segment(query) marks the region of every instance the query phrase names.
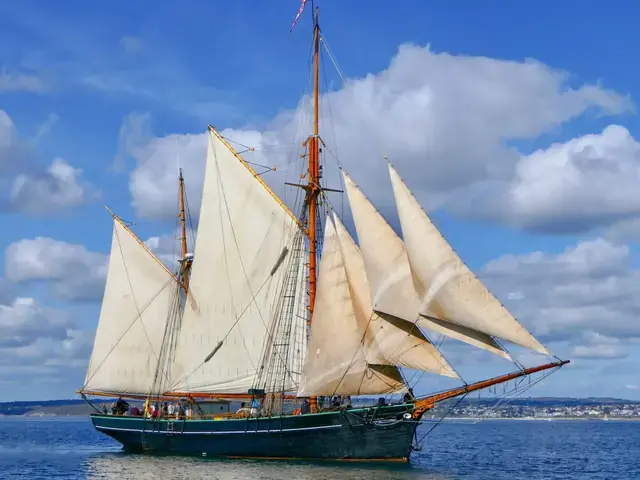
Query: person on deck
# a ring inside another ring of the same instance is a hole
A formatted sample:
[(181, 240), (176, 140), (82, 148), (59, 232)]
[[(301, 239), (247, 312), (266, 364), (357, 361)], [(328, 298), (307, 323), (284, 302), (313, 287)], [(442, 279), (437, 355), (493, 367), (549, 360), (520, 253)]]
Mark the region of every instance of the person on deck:
[(307, 398), (305, 398), (302, 403), (300, 408), (301, 414), (309, 414), (310, 412), (310, 406), (309, 399)]
[(116, 403), (116, 414), (119, 415), (124, 415), (127, 411), (129, 408), (129, 404), (120, 397), (119, 397), (117, 402)]
[(259, 416), (260, 404), (260, 400), (256, 397), (252, 400), (251, 405), (251, 409), (250, 413), (252, 417), (257, 417)]
[(172, 401), (168, 406), (167, 409), (167, 413), (169, 417), (174, 416), (176, 410), (175, 405)]
[(251, 413), (249, 408), (246, 406), (245, 402), (241, 402), (241, 404), (240, 408), (236, 411), (236, 415), (243, 417), (248, 417), (250, 414)]
[(168, 402), (165, 401), (162, 407), (162, 411), (164, 416), (168, 415)]
[(346, 409), (350, 409), (352, 408), (352, 404), (351, 397), (349, 396), (345, 396), (344, 399), (343, 404)]
[(413, 393), (413, 389), (411, 388), (409, 388), (407, 392), (405, 394), (403, 398), (404, 403), (411, 403), (415, 401), (415, 397)]
[(131, 407), (129, 411), (131, 417), (132, 416), (140, 416), (140, 409), (135, 405)]

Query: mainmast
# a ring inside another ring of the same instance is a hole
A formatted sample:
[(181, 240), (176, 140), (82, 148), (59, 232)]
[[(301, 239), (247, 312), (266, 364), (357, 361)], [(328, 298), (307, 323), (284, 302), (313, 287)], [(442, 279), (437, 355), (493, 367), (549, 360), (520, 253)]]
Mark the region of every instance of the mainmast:
[[(316, 8), (314, 18), (314, 88), (313, 92), (314, 114), (313, 133), (308, 139), (308, 178), (307, 193), (308, 219), (309, 249), (309, 325), (312, 321), (316, 295), (317, 265), (317, 200), (320, 192), (319, 143), (319, 52), (320, 30), (318, 21), (320, 9)], [(316, 411), (317, 400), (315, 396), (310, 398), (310, 407), (312, 412)]]
[(180, 213), (179, 213), (181, 228), (181, 262), (180, 272), (182, 280), (182, 285), (186, 295), (188, 293), (189, 285), (189, 277), (188, 273), (191, 263), (188, 255), (187, 244), (186, 225), (185, 202), (185, 196), (184, 179), (182, 173), (182, 168), (179, 171), (179, 191)]

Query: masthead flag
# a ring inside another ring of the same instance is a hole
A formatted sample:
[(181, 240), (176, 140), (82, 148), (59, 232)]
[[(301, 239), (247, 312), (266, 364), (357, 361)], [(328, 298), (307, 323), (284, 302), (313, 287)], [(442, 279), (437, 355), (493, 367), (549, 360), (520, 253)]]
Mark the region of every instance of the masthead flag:
[(304, 9), (307, 2), (307, 0), (302, 0), (301, 5), (294, 20), (289, 33), (291, 33)]

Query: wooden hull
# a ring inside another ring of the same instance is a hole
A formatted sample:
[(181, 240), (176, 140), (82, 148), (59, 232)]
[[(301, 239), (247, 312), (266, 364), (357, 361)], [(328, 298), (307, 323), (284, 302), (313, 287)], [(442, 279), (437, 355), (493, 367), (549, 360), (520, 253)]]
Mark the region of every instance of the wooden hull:
[(126, 451), (142, 453), (169, 454), (235, 458), (310, 459), (388, 461), (408, 461), (413, 438), (418, 422), (404, 417), (414, 409), (412, 405), (393, 406), (339, 411), (305, 415), (249, 419), (189, 420), (154, 420), (137, 417), (102, 415), (91, 415), (95, 428), (120, 442)]

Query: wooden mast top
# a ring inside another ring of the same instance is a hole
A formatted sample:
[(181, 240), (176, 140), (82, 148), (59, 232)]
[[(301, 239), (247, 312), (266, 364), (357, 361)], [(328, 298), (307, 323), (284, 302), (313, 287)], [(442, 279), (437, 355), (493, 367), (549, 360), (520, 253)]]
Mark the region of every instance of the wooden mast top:
[(182, 285), (186, 295), (188, 294), (189, 286), (188, 272), (190, 265), (187, 256), (188, 252), (187, 245), (186, 224), (185, 203), (185, 195), (184, 180), (181, 167), (179, 170), (179, 195), (180, 213), (179, 213), (181, 228), (181, 269)]

